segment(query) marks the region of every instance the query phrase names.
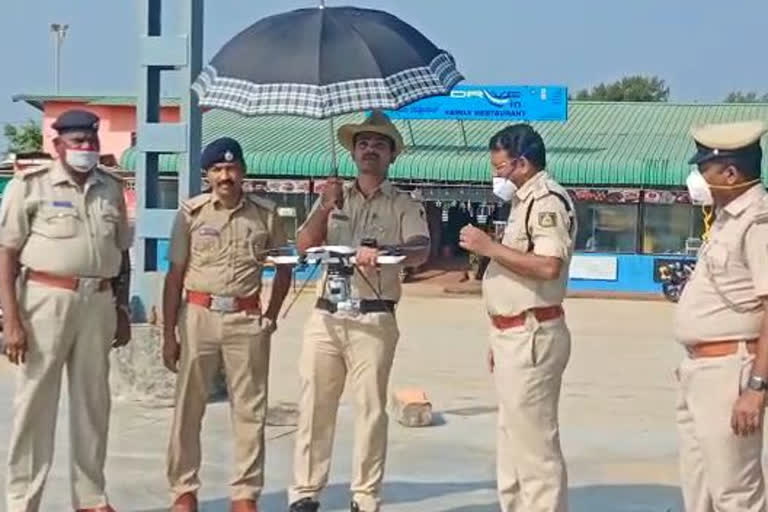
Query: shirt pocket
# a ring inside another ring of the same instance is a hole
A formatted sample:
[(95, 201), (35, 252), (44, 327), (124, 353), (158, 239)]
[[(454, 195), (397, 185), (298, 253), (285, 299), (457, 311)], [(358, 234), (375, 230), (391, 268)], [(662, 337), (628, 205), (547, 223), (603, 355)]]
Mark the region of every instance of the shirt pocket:
[(120, 214), (117, 208), (111, 205), (102, 206), (99, 218), (100, 222), (98, 228), (101, 235), (107, 239), (115, 239), (120, 221)]
[(351, 222), (349, 216), (345, 213), (334, 213), (336, 212), (330, 214), (328, 222), (327, 233), (327, 242), (329, 245), (340, 244), (348, 244), (352, 243)]
[(720, 242), (711, 242), (703, 256), (706, 262), (707, 267), (713, 275), (719, 275), (725, 273), (731, 260), (728, 246)]
[(212, 261), (215, 255), (219, 249), (221, 244), (221, 233), (219, 229), (215, 227), (203, 225), (204, 226), (197, 226), (192, 232), (190, 242), (190, 250), (191, 256), (197, 264), (202, 265), (206, 264)]
[(527, 251), (529, 242), (524, 226), (521, 226), (516, 223), (511, 223), (506, 226), (503, 234), (502, 243), (510, 248), (522, 251)]
[(44, 237), (55, 239), (65, 239), (75, 237), (78, 233), (80, 220), (78, 212), (73, 208), (45, 208), (40, 210), (31, 226), (31, 231)]
[(244, 258), (247, 261), (263, 262), (266, 257), (266, 251), (269, 240), (269, 235), (267, 231), (262, 229), (255, 230), (250, 230), (243, 241), (237, 243), (240, 248), (240, 257)]

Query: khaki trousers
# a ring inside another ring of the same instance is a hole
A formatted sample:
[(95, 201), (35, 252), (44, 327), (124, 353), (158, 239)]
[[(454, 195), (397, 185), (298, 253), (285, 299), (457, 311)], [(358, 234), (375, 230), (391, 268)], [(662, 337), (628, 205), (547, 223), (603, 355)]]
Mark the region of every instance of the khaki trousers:
[(502, 512), (563, 512), (567, 510), (567, 472), (560, 445), (558, 418), (558, 409), (562, 377), (570, 357), (570, 334), (563, 318), (539, 323), (532, 315), (528, 315), (524, 326), (501, 330), (491, 327), (491, 345), (495, 362), (494, 377), (499, 403), (497, 470), (498, 492)]
[(347, 375), (353, 390), (356, 405), (355, 440), (351, 489), (353, 497), (363, 512), (378, 512), (380, 504), (379, 493), (384, 474), (387, 444), (388, 420), (386, 409), (388, 383), (399, 333), (396, 321), (390, 313), (370, 313), (351, 319), (314, 310), (306, 327), (300, 361), (301, 396), (294, 459), (294, 483), (289, 492), (289, 501), (293, 503), (303, 498), (316, 498), (328, 481), (338, 406)]
[(676, 372), (679, 384), (676, 415), (680, 446), (680, 463), (683, 495), (687, 512), (766, 512), (766, 503), (764, 478), (761, 465), (763, 434), (762, 430), (750, 437), (738, 437), (731, 430), (732, 409), (750, 374), (753, 358), (742, 345), (738, 353), (732, 356), (692, 359), (685, 357)]
[(69, 449), (72, 505), (75, 509), (97, 507), (107, 504), (104, 472), (111, 401), (109, 385), (109, 355), (116, 328), (116, 312), (111, 291), (97, 292), (75, 292), (28, 281), (20, 287), (19, 305), (26, 329), (28, 349), (25, 362), (17, 373), (17, 390), (14, 402), (14, 420), (9, 451), (7, 483), (7, 512), (29, 512), (39, 510), (43, 489), (52, 463), (55, 431), (63, 369), (66, 365), (69, 402)]
[(201, 485), (198, 477), (201, 461), (200, 434), (202, 421), (216, 375), (223, 363), (231, 409), (231, 417), (235, 446), (235, 459), (234, 476), (231, 482), (231, 499), (259, 499), (264, 483), (264, 433), (267, 409), (268, 377), (271, 332), (261, 328), (261, 316), (244, 312), (230, 313), (213, 312), (195, 305), (183, 304), (178, 321), (181, 355), (176, 384), (175, 408), (168, 450), (167, 473), (173, 500), (186, 493), (196, 493)]

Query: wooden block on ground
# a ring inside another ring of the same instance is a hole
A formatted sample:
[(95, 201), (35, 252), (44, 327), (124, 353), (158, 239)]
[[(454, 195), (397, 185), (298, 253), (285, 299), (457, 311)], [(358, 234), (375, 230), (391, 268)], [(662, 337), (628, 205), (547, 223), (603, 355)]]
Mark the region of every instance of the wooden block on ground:
[(394, 392), (392, 396), (392, 406), (393, 414), (397, 422), (407, 427), (423, 427), (432, 425), (432, 406), (423, 390), (413, 389), (405, 389)]

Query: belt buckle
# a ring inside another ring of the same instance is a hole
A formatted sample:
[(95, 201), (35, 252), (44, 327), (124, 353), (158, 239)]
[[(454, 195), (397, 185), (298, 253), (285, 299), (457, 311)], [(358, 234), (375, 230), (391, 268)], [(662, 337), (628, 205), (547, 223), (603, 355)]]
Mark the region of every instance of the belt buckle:
[(103, 278), (97, 277), (79, 277), (78, 280), (78, 291), (86, 293), (94, 293), (99, 291)]
[(209, 308), (211, 311), (222, 312), (232, 312), (236, 311), (236, 297), (225, 296), (213, 295), (211, 297), (211, 303)]

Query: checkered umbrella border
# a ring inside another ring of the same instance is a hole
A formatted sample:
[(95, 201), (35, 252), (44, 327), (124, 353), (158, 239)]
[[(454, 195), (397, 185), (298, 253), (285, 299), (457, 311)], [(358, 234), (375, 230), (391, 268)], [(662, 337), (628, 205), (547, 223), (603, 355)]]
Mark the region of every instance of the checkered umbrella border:
[(453, 57), (445, 51), (435, 57), (428, 65), (404, 70), (384, 78), (359, 79), (319, 86), (311, 84), (283, 83), (256, 84), (245, 80), (220, 76), (218, 71), (210, 65), (205, 68), (192, 86), (192, 90), (197, 94), (200, 106), (204, 108), (218, 108), (236, 112), (246, 116), (269, 115), (294, 115), (318, 119), (324, 119), (348, 113), (377, 109), (396, 110), (410, 103), (426, 97), (447, 94), (456, 84), (464, 79), (457, 69)]

